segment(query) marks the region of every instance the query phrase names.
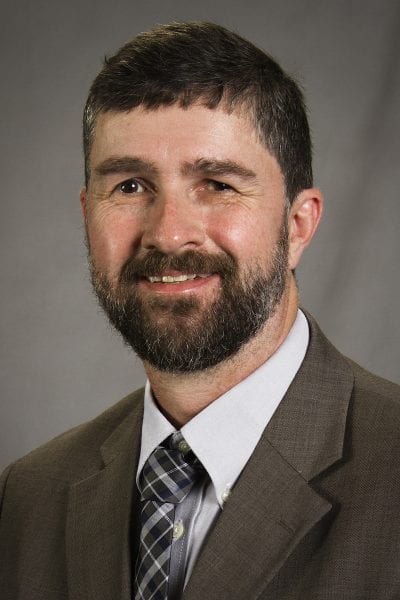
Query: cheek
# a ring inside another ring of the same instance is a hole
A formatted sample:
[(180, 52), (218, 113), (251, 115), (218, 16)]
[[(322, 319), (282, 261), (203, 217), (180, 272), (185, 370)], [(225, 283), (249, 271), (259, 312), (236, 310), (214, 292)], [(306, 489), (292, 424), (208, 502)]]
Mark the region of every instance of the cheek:
[(121, 266), (134, 251), (137, 244), (138, 234), (138, 227), (137, 220), (131, 215), (127, 214), (123, 214), (123, 210), (110, 213), (104, 212), (96, 214), (92, 214), (88, 220), (87, 227), (88, 236), (92, 258), (97, 266), (111, 273), (118, 272)]
[(209, 236), (218, 247), (230, 254), (240, 261), (253, 260), (263, 261), (268, 256), (269, 244), (273, 246), (272, 224), (268, 223), (264, 215), (254, 214), (245, 211), (238, 214), (226, 214), (213, 219), (209, 224)]

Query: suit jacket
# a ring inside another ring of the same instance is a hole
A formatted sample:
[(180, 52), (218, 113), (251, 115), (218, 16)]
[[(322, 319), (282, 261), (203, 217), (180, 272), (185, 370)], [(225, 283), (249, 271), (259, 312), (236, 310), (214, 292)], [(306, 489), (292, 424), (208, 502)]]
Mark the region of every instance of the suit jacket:
[[(375, 600), (400, 598), (400, 424), (399, 387), (366, 372), (337, 352), (310, 318), (311, 338), (304, 362), (263, 435), (205, 543), (183, 596), (185, 600)], [(144, 390), (135, 392), (91, 422), (75, 428), (16, 462), (3, 474), (0, 531), (0, 598), (6, 600), (129, 600), (131, 586), (131, 566), (135, 559), (130, 540), (131, 524), (139, 511), (134, 479), (139, 453)]]

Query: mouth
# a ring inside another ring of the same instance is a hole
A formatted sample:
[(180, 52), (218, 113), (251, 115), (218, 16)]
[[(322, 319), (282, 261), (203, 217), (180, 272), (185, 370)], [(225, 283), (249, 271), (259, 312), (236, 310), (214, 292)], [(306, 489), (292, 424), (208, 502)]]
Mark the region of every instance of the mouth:
[(169, 271), (161, 274), (153, 275), (147, 275), (139, 279), (139, 284), (143, 289), (153, 293), (162, 294), (177, 294), (202, 293), (215, 288), (216, 285), (219, 285), (220, 277), (214, 273), (187, 273), (176, 271)]
[(188, 281), (192, 281), (196, 279), (204, 279), (208, 278), (212, 274), (198, 274), (194, 273), (188, 274), (183, 273), (176, 275), (165, 275), (147, 276), (146, 279), (151, 283), (160, 283), (167, 284), (176, 283), (180, 283)]

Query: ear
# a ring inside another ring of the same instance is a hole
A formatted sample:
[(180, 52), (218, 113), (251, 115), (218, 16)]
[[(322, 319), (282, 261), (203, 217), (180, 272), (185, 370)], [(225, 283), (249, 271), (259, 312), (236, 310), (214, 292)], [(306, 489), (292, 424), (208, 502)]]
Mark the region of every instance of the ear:
[(87, 205), (86, 201), (87, 195), (87, 189), (86, 187), (82, 187), (80, 191), (80, 201), (83, 218), (86, 223), (87, 211)]
[(317, 228), (322, 214), (323, 200), (320, 190), (316, 188), (312, 188), (301, 191), (296, 197), (290, 209), (288, 222), (289, 234), (289, 268), (292, 270), (298, 266), (301, 256), (304, 250), (310, 242)]

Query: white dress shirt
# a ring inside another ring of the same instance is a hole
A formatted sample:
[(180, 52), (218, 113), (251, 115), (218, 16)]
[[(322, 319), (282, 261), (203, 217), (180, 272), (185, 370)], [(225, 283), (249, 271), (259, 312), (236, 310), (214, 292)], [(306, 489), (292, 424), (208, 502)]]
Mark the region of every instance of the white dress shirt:
[[(309, 341), (309, 330), (307, 321), (303, 313), (299, 310), (295, 321), (287, 337), (275, 353), (257, 369), (247, 377), (214, 401), (181, 428), (182, 435), (209, 474), (208, 482), (198, 503), (189, 534), (186, 574), (186, 582), (189, 577), (204, 540), (218, 515), (229, 498), (229, 493), (252, 454), (265, 428), (278, 406), (303, 361)], [(146, 382), (145, 393), (141, 448), (136, 480), (138, 480), (143, 465), (155, 448), (177, 430), (159, 410), (153, 398), (149, 382)]]

